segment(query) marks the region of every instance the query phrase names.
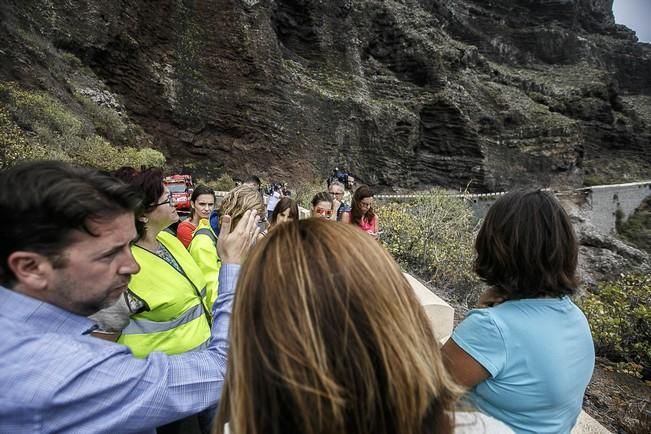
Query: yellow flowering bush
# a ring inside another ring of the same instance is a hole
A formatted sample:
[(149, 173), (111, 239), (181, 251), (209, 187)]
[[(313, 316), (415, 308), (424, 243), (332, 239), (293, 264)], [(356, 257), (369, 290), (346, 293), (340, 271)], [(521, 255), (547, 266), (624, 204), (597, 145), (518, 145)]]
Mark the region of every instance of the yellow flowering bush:
[[(472, 270), (474, 255), (473, 245), (476, 232), (476, 223), (470, 207), (463, 199), (448, 195), (439, 190), (434, 190), (427, 197), (408, 202), (396, 202), (378, 205), (376, 210), (382, 231), (381, 240), (387, 249), (401, 265), (409, 271), (427, 279), (438, 288), (450, 290), (467, 289), (475, 284), (477, 280)], [(450, 293), (453, 297), (458, 298), (459, 294)]]
[(625, 274), (616, 280), (600, 284), (596, 291), (587, 295), (579, 303), (589, 322), (594, 340), (597, 354), (608, 358), (616, 362), (620, 362), (619, 370), (634, 374), (639, 377), (651, 378), (651, 274)]

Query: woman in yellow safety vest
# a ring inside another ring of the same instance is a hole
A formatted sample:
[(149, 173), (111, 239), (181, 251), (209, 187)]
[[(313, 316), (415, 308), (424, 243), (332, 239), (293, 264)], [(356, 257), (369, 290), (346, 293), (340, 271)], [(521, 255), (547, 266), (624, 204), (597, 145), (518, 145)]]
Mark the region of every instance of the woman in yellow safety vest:
[[(217, 253), (216, 244), (217, 238), (207, 219), (201, 219), (194, 233), (188, 250), (204, 274), (207, 285), (208, 300), (211, 306), (217, 296), (218, 275), (221, 264)], [(253, 209), (257, 210), (259, 216), (264, 216), (266, 211), (262, 197), (257, 189), (246, 184), (243, 184), (230, 191), (222, 201), (218, 212), (219, 216), (227, 215), (231, 216), (231, 228), (235, 227), (246, 211)]]
[[(144, 214), (136, 217), (137, 239), (130, 249), (141, 270), (132, 276), (127, 290), (116, 304), (92, 316), (100, 327), (100, 334), (128, 346), (136, 357), (144, 357), (157, 350), (172, 355), (202, 348), (208, 344), (211, 335), (212, 311), (206, 295), (206, 283), (203, 273), (181, 242), (165, 229), (179, 219), (168, 188), (164, 186), (162, 172), (156, 169), (150, 169), (139, 172), (129, 168), (124, 168), (116, 172), (116, 176), (140, 189), (144, 198)], [(208, 409), (196, 416), (203, 432), (209, 432), (209, 423), (212, 419), (214, 409)], [(157, 428), (159, 433), (183, 433), (185, 419)]]
[(124, 296), (113, 306), (97, 313), (92, 318), (96, 320), (102, 331), (113, 333), (118, 342), (130, 347), (134, 355), (144, 357), (154, 351), (176, 354), (201, 348), (209, 341), (212, 317), (209, 305), (206, 299), (206, 286), (203, 274), (177, 237), (163, 230), (179, 219), (169, 191), (162, 183), (163, 176), (159, 170), (151, 169), (140, 172), (124, 168), (115, 175), (141, 190), (144, 196), (145, 212), (135, 220), (138, 238), (132, 246), (131, 251), (141, 268), (139, 272), (133, 275)]
[(192, 240), (194, 232), (202, 219), (209, 219), (214, 208), (216, 199), (214, 191), (205, 185), (197, 185), (193, 191), (191, 197), (191, 210), (190, 217), (180, 223), (177, 227), (176, 235), (187, 249)]

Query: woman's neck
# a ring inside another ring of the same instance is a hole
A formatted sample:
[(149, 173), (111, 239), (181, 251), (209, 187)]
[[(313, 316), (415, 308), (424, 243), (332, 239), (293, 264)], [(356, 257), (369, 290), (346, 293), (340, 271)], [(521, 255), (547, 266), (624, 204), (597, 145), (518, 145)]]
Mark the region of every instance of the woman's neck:
[(160, 248), (160, 243), (156, 237), (158, 233), (153, 231), (147, 230), (144, 237), (137, 241), (136, 244), (143, 248), (144, 248), (150, 251), (155, 252)]
[(190, 220), (190, 221), (194, 226), (198, 226), (199, 223), (201, 218), (200, 218), (199, 214), (195, 212)]

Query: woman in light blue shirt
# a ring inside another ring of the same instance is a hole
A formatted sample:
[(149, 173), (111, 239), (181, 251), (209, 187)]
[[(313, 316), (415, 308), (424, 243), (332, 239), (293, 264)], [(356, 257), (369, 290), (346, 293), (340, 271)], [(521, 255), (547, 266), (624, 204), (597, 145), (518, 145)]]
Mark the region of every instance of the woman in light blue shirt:
[(512, 192), (502, 197), (491, 207), (479, 232), (475, 246), (478, 255), (475, 264), (475, 272), (492, 287), (483, 296), (486, 308), (472, 310), (457, 328), (443, 348), (446, 364), (458, 382), (469, 389), (469, 400), (477, 409), (506, 423), (517, 433), (570, 433), (582, 408), (582, 399), (594, 369), (594, 346), (586, 318), (569, 297), (578, 285), (576, 273), (578, 244), (568, 216), (558, 201), (549, 193), (538, 190)]

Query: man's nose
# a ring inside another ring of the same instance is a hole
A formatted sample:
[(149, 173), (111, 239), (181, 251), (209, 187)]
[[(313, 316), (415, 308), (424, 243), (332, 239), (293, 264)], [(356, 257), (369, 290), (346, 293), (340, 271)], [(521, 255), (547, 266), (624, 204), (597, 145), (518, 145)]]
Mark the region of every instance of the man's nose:
[(119, 274), (128, 275), (137, 274), (140, 270), (140, 266), (136, 261), (130, 249), (129, 248), (127, 253), (123, 264), (118, 270)]

